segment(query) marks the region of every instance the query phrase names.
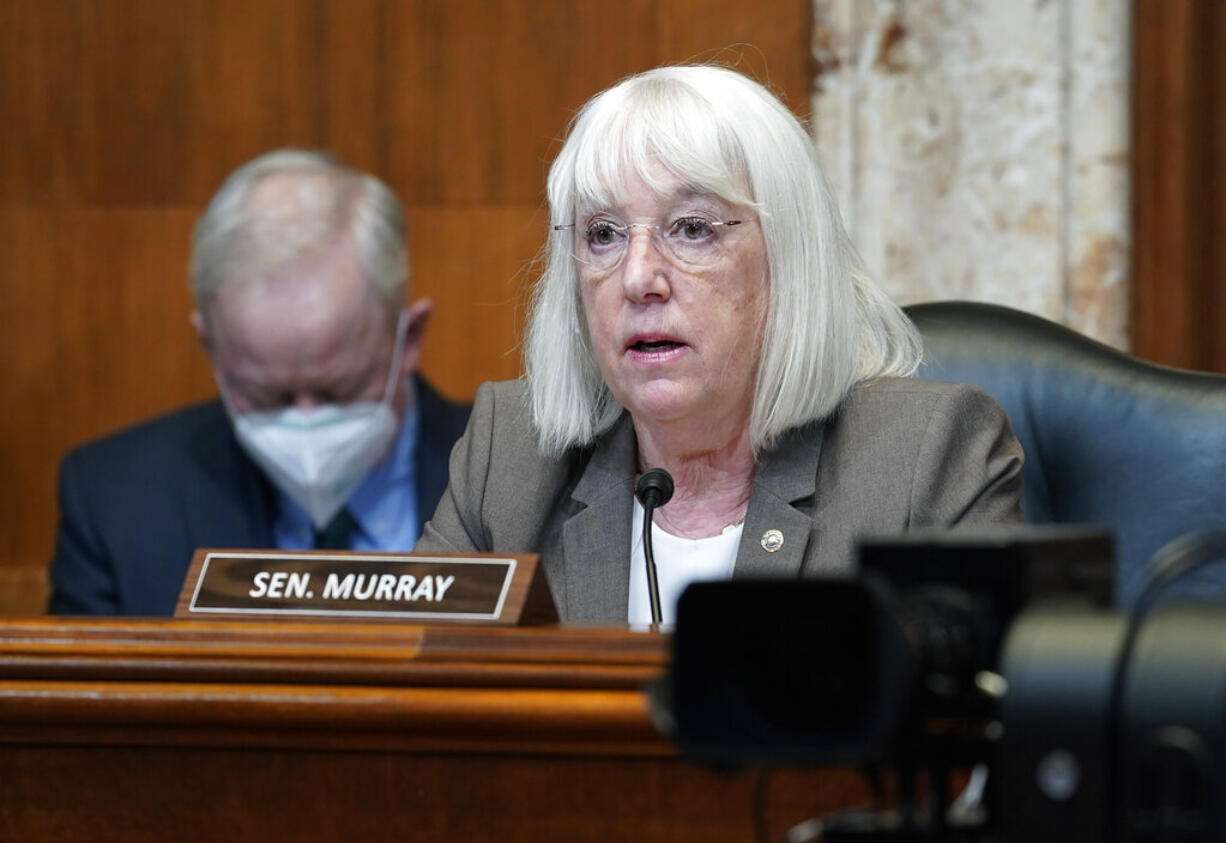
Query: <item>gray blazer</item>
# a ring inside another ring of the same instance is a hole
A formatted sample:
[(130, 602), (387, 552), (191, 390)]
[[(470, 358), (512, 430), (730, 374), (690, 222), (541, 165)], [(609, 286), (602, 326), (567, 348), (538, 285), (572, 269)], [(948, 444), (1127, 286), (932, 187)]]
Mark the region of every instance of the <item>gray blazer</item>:
[[(759, 460), (733, 576), (799, 576), (848, 570), (852, 566), (856, 538), (866, 533), (897, 533), (911, 528), (1018, 523), (1023, 454), (1000, 407), (977, 387), (891, 377), (855, 389), (831, 418), (793, 430)], [(485, 383), (478, 391), (468, 429), (451, 454), (449, 486), (417, 546), (417, 551), (539, 552), (561, 617), (571, 622), (624, 622), (627, 617), (636, 437), (627, 413), (595, 445), (556, 459), (540, 455), (524, 381)], [(773, 528), (783, 533), (783, 545), (772, 552), (763, 548), (762, 535)]]

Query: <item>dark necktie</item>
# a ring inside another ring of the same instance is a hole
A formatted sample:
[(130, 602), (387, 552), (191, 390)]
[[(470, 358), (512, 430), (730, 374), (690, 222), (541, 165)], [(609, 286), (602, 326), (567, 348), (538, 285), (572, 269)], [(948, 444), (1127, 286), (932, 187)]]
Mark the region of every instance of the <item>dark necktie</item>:
[(353, 535), (359, 526), (347, 508), (342, 508), (322, 529), (315, 531), (315, 548), (322, 550), (347, 550), (351, 548)]

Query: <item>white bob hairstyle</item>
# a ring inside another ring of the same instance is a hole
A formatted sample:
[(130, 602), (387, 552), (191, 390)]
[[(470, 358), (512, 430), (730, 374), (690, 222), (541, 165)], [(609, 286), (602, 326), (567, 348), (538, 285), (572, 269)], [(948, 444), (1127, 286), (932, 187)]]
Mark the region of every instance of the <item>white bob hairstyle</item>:
[[(408, 260), (403, 209), (393, 192), (379, 179), (357, 171), (325, 152), (285, 149), (268, 152), (244, 164), (227, 177), (195, 225), (189, 271), (197, 306), (203, 306), (220, 285), (252, 278), (311, 253), (346, 235), (353, 237), (364, 276), (391, 309), (399, 310), (404, 300), (408, 278)], [(263, 195), (259, 188), (275, 177), (287, 177), (277, 190)]]
[(769, 303), (749, 425), (751, 442), (757, 452), (770, 448), (787, 430), (830, 415), (857, 384), (877, 377), (913, 375), (921, 354), (919, 335), (905, 315), (866, 274), (840, 220), (813, 143), (797, 118), (763, 86), (732, 70), (714, 66), (672, 66), (633, 75), (592, 98), (575, 116), (567, 139), (552, 166), (547, 183), (552, 225), (543, 270), (532, 297), (525, 352), (532, 408), (544, 453), (555, 455), (593, 442), (623, 412), (599, 371), (586, 326), (570, 232), (552, 230), (552, 226), (572, 224), (580, 207), (609, 206), (633, 176), (651, 186), (660, 166), (694, 190), (754, 208), (759, 218), (769, 269)]

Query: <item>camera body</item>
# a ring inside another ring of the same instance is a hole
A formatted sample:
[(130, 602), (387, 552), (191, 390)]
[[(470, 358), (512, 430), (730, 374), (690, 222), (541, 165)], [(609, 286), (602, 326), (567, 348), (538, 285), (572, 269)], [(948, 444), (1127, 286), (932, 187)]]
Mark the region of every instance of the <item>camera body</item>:
[(1036, 610), (1026, 613), (1015, 623), (1006, 646), (1003, 668), (1010, 687), (1002, 705), (1002, 828), (1010, 840), (1037, 839), (1101, 841), (1218, 841), (1226, 836), (1226, 710), (1226, 606), (1181, 602), (1162, 605), (1129, 630), (1131, 618), (1118, 612), (1093, 615)]
[[(911, 534), (862, 542), (859, 574), (844, 579), (699, 583), (688, 588), (678, 605), (670, 695), (678, 742), (689, 759), (725, 767), (753, 764), (891, 766), (900, 771), (928, 770), (932, 779), (952, 768), (986, 764), (993, 782), (982, 836), (1008, 841), (1061, 840), (1091, 841), (1218, 840), (1226, 836), (1226, 780), (1226, 607), (1166, 604), (1144, 618), (1110, 610), (1112, 550), (1109, 533), (1079, 528), (1043, 527), (976, 533)], [(947, 829), (938, 816), (917, 819), (939, 840)]]

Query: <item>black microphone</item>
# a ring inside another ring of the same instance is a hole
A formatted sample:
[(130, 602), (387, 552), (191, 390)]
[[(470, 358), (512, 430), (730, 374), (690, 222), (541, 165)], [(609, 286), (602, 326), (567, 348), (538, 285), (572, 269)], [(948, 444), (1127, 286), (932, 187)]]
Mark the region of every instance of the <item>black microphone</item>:
[(652, 545), (652, 526), (654, 509), (667, 503), (673, 495), (674, 485), (671, 475), (663, 468), (653, 468), (643, 473), (635, 485), (635, 494), (644, 509), (643, 540), (647, 578), (653, 625), (660, 626), (662, 619), (657, 574)]

